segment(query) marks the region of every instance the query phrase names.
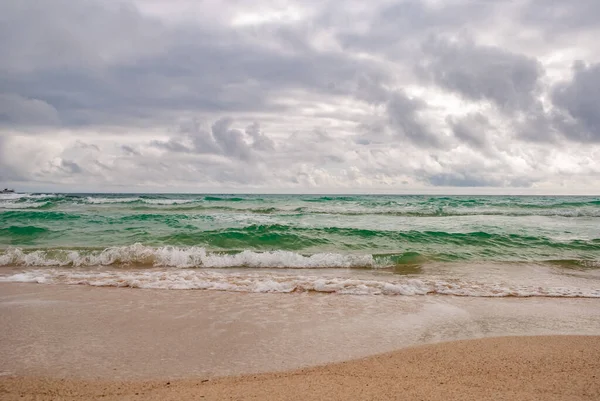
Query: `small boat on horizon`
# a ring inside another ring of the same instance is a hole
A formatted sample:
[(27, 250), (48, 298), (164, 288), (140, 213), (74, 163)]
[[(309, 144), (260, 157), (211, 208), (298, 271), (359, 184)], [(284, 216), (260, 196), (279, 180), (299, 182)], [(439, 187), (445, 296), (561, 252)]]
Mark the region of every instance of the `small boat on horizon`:
[(4, 194), (9, 193), (13, 193), (15, 192), (14, 189), (12, 189), (4, 188), (0, 193)]

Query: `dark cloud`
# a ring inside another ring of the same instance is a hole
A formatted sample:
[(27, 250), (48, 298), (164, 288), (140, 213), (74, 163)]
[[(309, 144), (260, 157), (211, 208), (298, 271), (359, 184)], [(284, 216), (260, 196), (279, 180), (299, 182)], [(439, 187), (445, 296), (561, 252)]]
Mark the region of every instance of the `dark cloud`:
[(256, 122), (250, 125), (243, 131), (232, 127), (234, 120), (229, 117), (224, 117), (214, 122), (208, 130), (197, 120), (189, 121), (181, 125), (176, 136), (166, 141), (152, 141), (152, 146), (173, 152), (204, 154), (214, 154), (232, 158), (245, 162), (249, 162), (257, 158), (257, 152), (274, 150), (274, 142), (260, 130), (260, 125)]
[(528, 142), (550, 145), (562, 142), (562, 134), (558, 123), (557, 114), (553, 111), (545, 110), (541, 103), (537, 103), (531, 109), (516, 112), (509, 121), (509, 125), (515, 139), (519, 139)]
[(560, 108), (556, 121), (562, 132), (568, 139), (584, 142), (600, 142), (600, 64), (586, 65), (580, 62), (573, 67), (573, 80), (557, 85), (552, 92), (552, 98), (554, 105)]
[(385, 87), (390, 84), (389, 77), (382, 74), (362, 74), (357, 77), (356, 85), (356, 89), (354, 93), (355, 97), (370, 104), (376, 105), (384, 103), (389, 99), (389, 90)]
[(460, 39), (453, 41), (434, 37), (424, 42), (423, 47), (426, 59), (418, 64), (418, 72), (420, 76), (427, 79), (443, 88), (457, 93), (470, 100), (477, 101), (491, 101), (504, 110), (509, 111), (527, 109), (536, 102), (536, 94), (539, 88), (538, 81), (543, 73), (543, 69), (540, 63), (535, 59), (524, 55), (518, 54), (496, 47), (476, 45), (471, 39)]
[(151, 143), (152, 146), (169, 151), (174, 152), (190, 153), (193, 152), (193, 148), (187, 146), (180, 142), (180, 140), (175, 138), (170, 138), (168, 141), (154, 140)]
[(92, 143), (86, 143), (79, 140), (77, 140), (75, 144), (75, 145), (81, 149), (89, 149), (98, 152), (100, 152), (100, 148), (96, 145)]
[(433, 186), (452, 187), (502, 187), (525, 188), (531, 187), (536, 181), (534, 178), (499, 174), (493, 171), (469, 171), (463, 167), (457, 167), (456, 171), (451, 171), (443, 173), (429, 174), (425, 174), (424, 180)]
[(233, 120), (229, 118), (222, 118), (214, 123), (212, 126), (212, 134), (215, 141), (224, 154), (233, 157), (240, 159), (238, 160), (248, 161), (252, 156), (251, 148), (244, 139), (244, 133), (237, 129), (231, 128)]
[(483, 114), (478, 112), (476, 113), (472, 113), (466, 116), (459, 118), (448, 116), (446, 120), (454, 135), (458, 140), (478, 149), (482, 149), (488, 146), (488, 137), (494, 130), (490, 123), (488, 118)]
[(83, 172), (82, 168), (76, 163), (71, 161), (66, 160), (62, 160), (60, 164), (60, 168), (67, 173), (72, 174), (79, 174)]
[[(11, 93), (25, 100), (3, 119), (15, 124), (26, 125), (32, 121), (43, 122), (50, 110), (54, 111), (51, 122), (70, 126), (93, 125), (139, 125), (141, 121), (155, 122), (183, 112), (204, 113), (274, 112), (288, 109), (277, 102), (277, 97), (294, 89), (332, 95), (344, 95), (353, 90), (358, 74), (378, 70), (376, 64), (338, 52), (321, 52), (309, 46), (303, 30), (283, 27), (246, 30), (184, 25), (178, 28), (166, 26), (142, 15), (132, 7), (119, 7), (92, 2), (59, 2), (25, 0), (17, 6), (2, 3), (0, 13), (4, 15), (5, 46), (0, 53), (0, 93)], [(43, 20), (43, 24), (25, 29), (34, 16)], [(24, 117), (36, 113), (41, 117), (32, 120)], [(49, 110), (38, 110), (43, 104)], [(111, 28), (102, 33), (102, 26)]]
[(252, 138), (252, 148), (262, 151), (271, 151), (275, 149), (275, 145), (273, 141), (266, 135), (261, 131), (260, 124), (257, 122), (255, 122), (250, 125), (246, 127), (245, 132), (248, 137)]
[(341, 31), (339, 38), (344, 47), (349, 50), (359, 49), (371, 52), (381, 52), (394, 59), (404, 59), (408, 60), (415, 56), (414, 48), (427, 35), (454, 32), (461, 29), (467, 24), (471, 26), (484, 22), (494, 15), (494, 11), (497, 7), (494, 2), (476, 1), (463, 1), (446, 3), (442, 2), (434, 5), (418, 0), (404, 0), (406, 1), (386, 3), (383, 7), (374, 8), (373, 16), (367, 20), (360, 18), (360, 25), (367, 25), (358, 32), (340, 16), (339, 9), (331, 10), (326, 21), (330, 23), (335, 23)]
[(33, 98), (26, 98), (20, 95), (5, 93), (0, 93), (0, 125), (9, 126), (30, 125), (57, 126), (61, 123), (57, 110), (45, 101)]
[(463, 174), (454, 172), (452, 173), (444, 173), (434, 174), (426, 178), (432, 186), (461, 187), (488, 187), (501, 186), (501, 182), (496, 179), (492, 179), (476, 175), (472, 173)]
[(421, 119), (418, 114), (419, 110), (425, 107), (423, 103), (417, 100), (409, 98), (403, 92), (397, 92), (392, 95), (386, 106), (387, 114), (389, 121), (389, 125), (394, 135), (422, 147), (431, 147), (436, 148), (442, 146), (442, 141), (439, 136), (434, 134)]
[(121, 145), (121, 148), (124, 153), (128, 155), (132, 155), (139, 156), (140, 154), (141, 153), (130, 146), (126, 145)]
[[(390, 89), (387, 85), (387, 80), (383, 77), (364, 74), (358, 78), (356, 91), (353, 96), (374, 106), (383, 108), (385, 113), (378, 118), (361, 124), (362, 132), (356, 139), (356, 143), (366, 145), (381, 140), (407, 142), (423, 148), (440, 148), (445, 146), (445, 142), (440, 134), (432, 131), (428, 126), (426, 119), (421, 117), (420, 112), (427, 109), (427, 104), (420, 99), (408, 96), (404, 90), (394, 88)], [(385, 135), (389, 132), (390, 136)]]

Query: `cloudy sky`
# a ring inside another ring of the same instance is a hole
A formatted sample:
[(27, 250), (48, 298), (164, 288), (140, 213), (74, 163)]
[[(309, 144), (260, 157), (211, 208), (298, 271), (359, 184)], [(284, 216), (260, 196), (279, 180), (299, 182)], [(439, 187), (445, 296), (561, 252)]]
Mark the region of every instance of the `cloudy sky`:
[(564, 193), (600, 194), (600, 0), (378, 0), (366, 1), (208, 0), (0, 0), (0, 185), (28, 191), (213, 192)]

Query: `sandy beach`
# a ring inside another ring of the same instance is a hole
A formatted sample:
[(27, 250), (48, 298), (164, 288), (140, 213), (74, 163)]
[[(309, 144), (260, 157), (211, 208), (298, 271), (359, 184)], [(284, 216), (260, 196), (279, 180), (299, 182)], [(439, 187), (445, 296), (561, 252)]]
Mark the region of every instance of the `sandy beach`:
[(7, 377), (0, 379), (0, 395), (3, 400), (88, 400), (92, 399), (113, 400), (219, 400), (223, 399), (246, 400), (347, 400), (351, 399), (376, 400), (594, 400), (600, 399), (600, 336), (534, 336), (530, 337), (507, 337), (453, 342), (414, 347), (359, 360), (282, 373), (275, 373), (211, 379), (134, 381), (94, 381)]
[(160, 291), (29, 284), (1, 284), (0, 291), (0, 399), (5, 400), (134, 400), (267, 399), (280, 400), (341, 399), (472, 400), (495, 399), (594, 400), (600, 398), (600, 311), (597, 300), (536, 298), (479, 299), (455, 297), (384, 297), (223, 293), (208, 291)]

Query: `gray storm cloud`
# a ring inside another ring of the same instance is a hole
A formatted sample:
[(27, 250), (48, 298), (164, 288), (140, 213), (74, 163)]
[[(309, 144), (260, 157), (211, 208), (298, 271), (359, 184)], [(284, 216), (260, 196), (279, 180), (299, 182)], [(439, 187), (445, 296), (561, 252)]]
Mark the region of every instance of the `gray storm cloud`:
[(99, 1), (27, 0), (0, 3), (0, 162), (0, 182), (28, 190), (64, 190), (201, 191), (210, 190), (273, 191), (409, 192), (490, 188), (537, 192), (600, 192), (600, 49), (594, 45), (600, 30), (598, 1), (477, 2), (460, 0), (444, 3), (413, 0), (390, 2), (327, 1), (319, 4), (257, 2), (255, 6), (175, 1), (167, 7), (151, 0), (103, 2)]
[(565, 119), (562, 123), (563, 127), (563, 133), (572, 140), (587, 142), (600, 142), (600, 64), (595, 64), (588, 67), (581, 62), (577, 62), (573, 68), (574, 78), (570, 81), (556, 86), (552, 93), (552, 98), (555, 105), (563, 110), (565, 115)]
[(441, 39), (433, 39), (425, 42), (423, 46), (424, 51), (427, 56), (420, 69), (421, 74), (436, 84), (447, 90), (456, 92), (470, 100), (478, 102), (483, 101), (490, 101), (495, 103), (499, 108), (507, 110), (527, 110), (536, 100), (536, 91), (538, 87), (538, 81), (543, 73), (543, 69), (540, 63), (533, 58), (507, 51), (496, 47), (486, 46), (479, 46), (469, 40), (455, 42), (451, 42)]

